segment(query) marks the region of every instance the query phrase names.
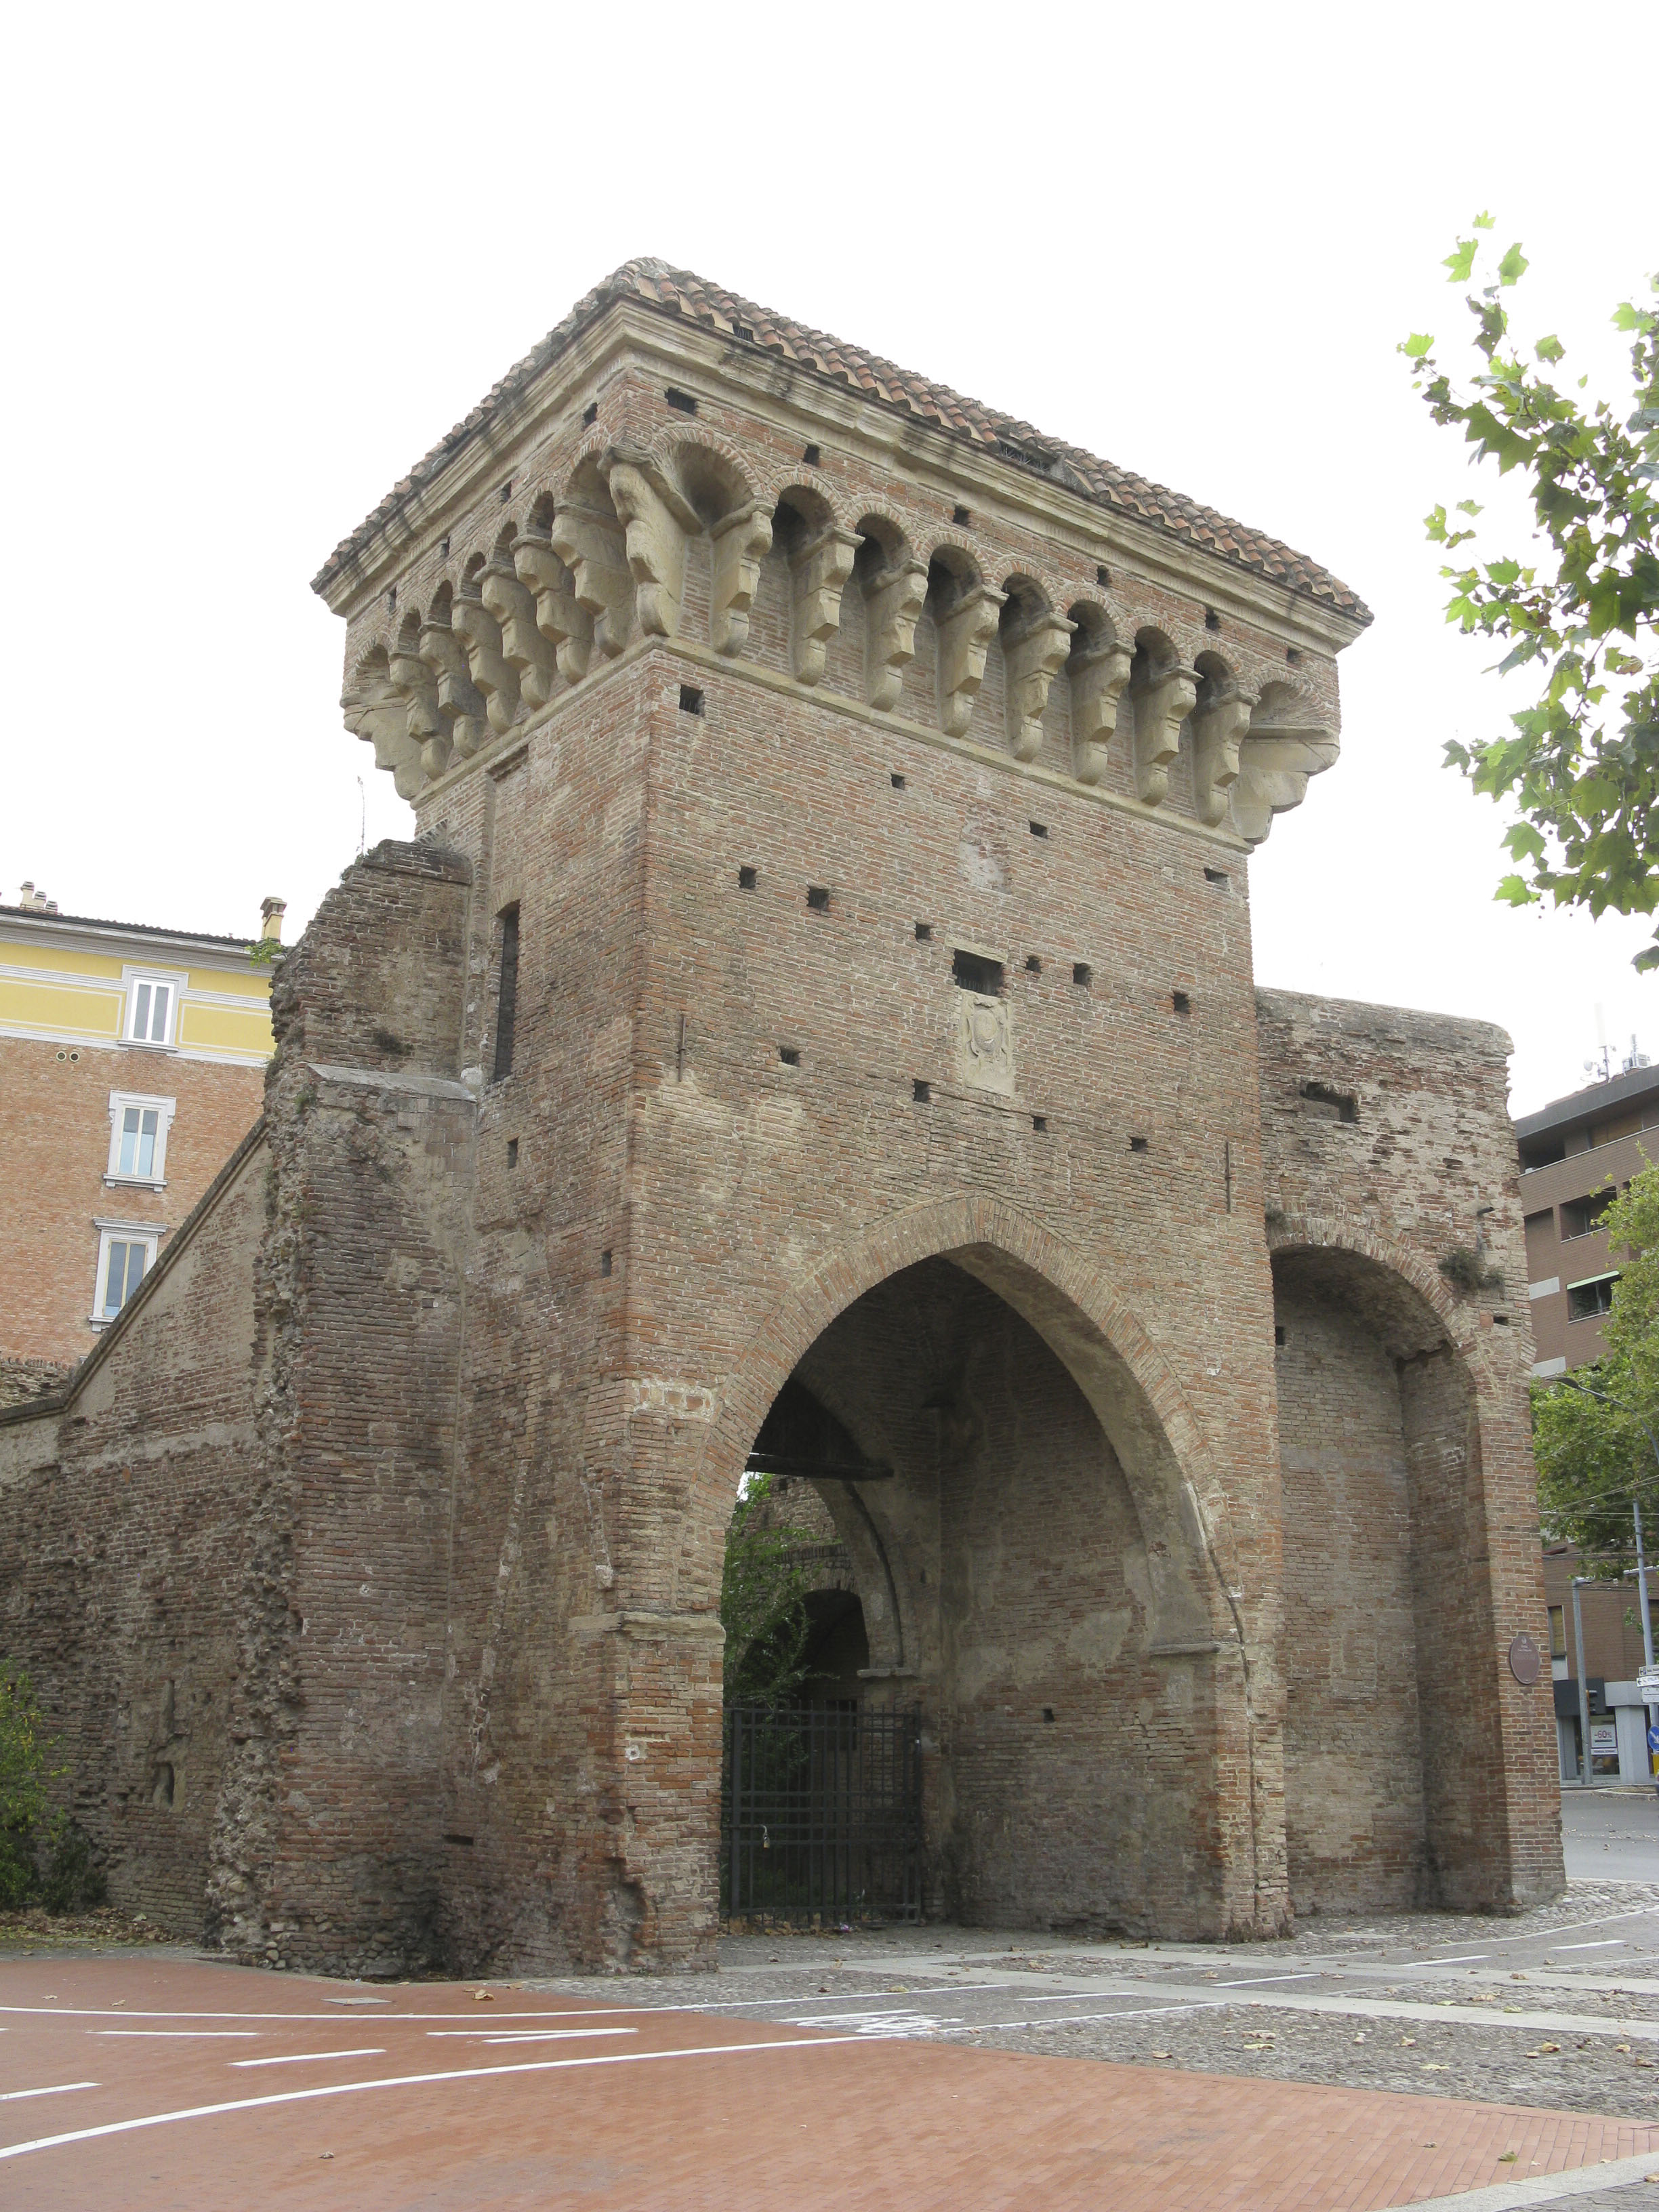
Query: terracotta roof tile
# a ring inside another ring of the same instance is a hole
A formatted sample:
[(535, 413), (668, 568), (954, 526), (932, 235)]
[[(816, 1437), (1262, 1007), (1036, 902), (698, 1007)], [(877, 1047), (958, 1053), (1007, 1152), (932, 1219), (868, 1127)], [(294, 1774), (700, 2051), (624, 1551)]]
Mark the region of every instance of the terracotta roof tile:
[(1173, 535), (1200, 545), (1364, 623), (1372, 617), (1355, 592), (1305, 556), (1203, 506), (893, 364), (741, 299), (687, 271), (671, 270), (659, 261), (641, 258), (624, 264), (594, 289), (432, 449), (327, 559), (313, 584), (320, 592), (416, 489), (425, 485), (501, 404), (521, 391), (596, 318), (618, 300), (631, 299), (722, 331), (740, 325), (757, 349), (809, 364), (828, 381), (843, 384), (981, 446), (1024, 447), (1035, 471), (1102, 506), (1156, 521)]

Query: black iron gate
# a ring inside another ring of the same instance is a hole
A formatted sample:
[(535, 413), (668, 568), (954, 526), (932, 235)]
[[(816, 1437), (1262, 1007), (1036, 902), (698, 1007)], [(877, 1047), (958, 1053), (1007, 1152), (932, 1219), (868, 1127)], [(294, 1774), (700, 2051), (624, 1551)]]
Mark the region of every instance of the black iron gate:
[(721, 1910), (729, 1917), (920, 1919), (921, 1899), (921, 1782), (920, 1713), (833, 1706), (810, 1708), (726, 1707), (724, 1716)]

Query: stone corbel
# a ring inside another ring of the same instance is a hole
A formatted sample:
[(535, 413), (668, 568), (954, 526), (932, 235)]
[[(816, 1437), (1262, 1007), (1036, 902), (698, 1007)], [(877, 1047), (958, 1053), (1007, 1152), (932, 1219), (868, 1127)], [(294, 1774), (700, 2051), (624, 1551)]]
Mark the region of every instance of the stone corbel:
[(420, 629), (418, 656), (433, 675), (440, 716), (447, 727), (455, 751), (465, 758), (477, 751), (487, 734), (486, 702), (472, 681), (463, 647), (448, 624), (428, 622)]
[(542, 636), (552, 647), (559, 673), (573, 686), (586, 673), (593, 641), (592, 616), (578, 602), (573, 575), (546, 539), (520, 536), (512, 546), (515, 571), (521, 583), (535, 595), (535, 620)]
[(1257, 707), (1241, 744), (1239, 776), (1231, 793), (1232, 817), (1241, 834), (1254, 846), (1266, 839), (1274, 815), (1301, 805), (1310, 778), (1333, 766), (1340, 750), (1337, 729), (1317, 720), (1314, 710), (1298, 702)]
[(823, 675), (828, 641), (838, 632), (842, 592), (850, 576), (860, 539), (857, 535), (830, 527), (795, 556), (791, 564), (792, 592), (791, 636), (792, 665), (795, 678), (805, 685), (815, 685)]
[(1200, 819), (1211, 827), (1219, 826), (1227, 815), (1232, 790), (1240, 775), (1240, 746), (1256, 701), (1231, 681), (1194, 708), (1193, 718), (1194, 738), (1194, 770), (1195, 802)]
[(736, 656), (747, 642), (750, 611), (763, 560), (773, 540), (770, 517), (754, 502), (747, 502), (727, 515), (712, 527), (713, 571), (711, 586), (710, 641), (715, 651), (727, 656)]
[(551, 550), (570, 572), (577, 606), (589, 617), (592, 643), (608, 659), (618, 656), (628, 644), (634, 599), (623, 532), (614, 519), (572, 502), (556, 508), (550, 536)]
[(602, 462), (611, 498), (624, 530), (626, 551), (640, 626), (644, 634), (672, 639), (678, 634), (684, 587), (686, 538), (699, 530), (697, 517), (647, 457), (630, 449), (613, 449)]
[(866, 700), (872, 707), (890, 711), (901, 696), (904, 670), (914, 658), (915, 627), (925, 603), (927, 574), (925, 563), (913, 558), (881, 571), (871, 581), (866, 593), (865, 685)]
[(390, 702), (368, 702), (348, 691), (341, 700), (343, 724), (355, 737), (373, 745), (377, 768), (391, 771), (398, 795), (407, 800), (415, 799), (424, 779), (420, 748), (408, 733), (403, 712)]
[(513, 568), (494, 562), (481, 573), (479, 582), (483, 603), (501, 629), (501, 653), (518, 678), (520, 696), (529, 708), (544, 706), (553, 691), (556, 669), (554, 652), (538, 629), (535, 599)]
[(479, 597), (460, 596), (451, 605), (451, 630), (464, 644), (472, 680), (485, 699), (489, 726), (498, 733), (504, 732), (511, 725), (518, 709), (520, 696), (517, 675), (502, 654), (501, 629)]
[(449, 760), (452, 747), (448, 730), (439, 711), (435, 686), (430, 672), (416, 653), (393, 651), (389, 654), (388, 671), (391, 684), (404, 704), (407, 735), (419, 749), (422, 767), (428, 777), (441, 775)]
[(1130, 678), (1133, 655), (1128, 647), (1110, 641), (1087, 644), (1074, 651), (1067, 665), (1070, 682), (1074, 772), (1079, 781), (1093, 786), (1103, 782), (1108, 770), (1110, 745), (1115, 732), (1119, 702)]
[(1178, 756), (1181, 726), (1196, 702), (1198, 679), (1194, 672), (1176, 664), (1156, 669), (1133, 691), (1136, 793), (1145, 805), (1160, 805), (1167, 795), (1170, 767)]
[(1040, 756), (1042, 741), (1042, 719), (1053, 679), (1066, 665), (1076, 623), (1046, 609), (1010, 635), (1004, 643), (1006, 718), (1010, 746), (1016, 760), (1030, 761)]
[(937, 703), (940, 726), (949, 736), (962, 738), (969, 727), (975, 700), (981, 684), (989, 643), (996, 635), (1000, 613), (1007, 595), (982, 583), (966, 590), (937, 623)]

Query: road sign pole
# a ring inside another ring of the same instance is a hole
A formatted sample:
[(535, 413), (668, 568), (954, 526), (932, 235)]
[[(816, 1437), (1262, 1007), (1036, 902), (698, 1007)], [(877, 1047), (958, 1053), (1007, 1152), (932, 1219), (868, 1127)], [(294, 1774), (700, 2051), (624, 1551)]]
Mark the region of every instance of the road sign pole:
[(1581, 1589), (1589, 1578), (1574, 1577), (1571, 1582), (1571, 1589), (1581, 1735), (1578, 1783), (1581, 1788), (1589, 1788), (1592, 1783), (1588, 1687), (1585, 1669), (1583, 1633)]

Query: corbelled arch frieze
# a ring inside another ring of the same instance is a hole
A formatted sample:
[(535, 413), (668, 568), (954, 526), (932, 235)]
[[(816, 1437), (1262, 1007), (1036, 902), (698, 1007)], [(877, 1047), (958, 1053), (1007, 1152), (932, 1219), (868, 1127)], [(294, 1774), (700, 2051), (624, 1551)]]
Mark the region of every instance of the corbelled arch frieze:
[[(652, 638), (706, 647), (736, 664), (769, 658), (805, 689), (847, 691), (848, 663), (830, 659), (849, 590), (861, 610), (862, 658), (850, 687), (870, 709), (930, 724), (945, 738), (1071, 776), (1080, 787), (1178, 814), (1255, 845), (1337, 755), (1337, 725), (1328, 669), (1291, 676), (1265, 639), (1238, 635), (1216, 651), (1214, 611), (1004, 520), (951, 505), (928, 488), (890, 475), (872, 502), (873, 469), (781, 451), (775, 434), (750, 446), (685, 418), (665, 396), (633, 386), (587, 411), (576, 439), (552, 440), (471, 518), (410, 562), (407, 577), (353, 617), (346, 718), (410, 799), (558, 701), (610, 661)], [(762, 572), (768, 562), (782, 563), (788, 635), (780, 644), (751, 635)], [(707, 614), (687, 628), (688, 559), (699, 542), (707, 573)], [(905, 682), (922, 629), (929, 633), (931, 698)], [(1001, 713), (979, 704), (994, 657)]]

